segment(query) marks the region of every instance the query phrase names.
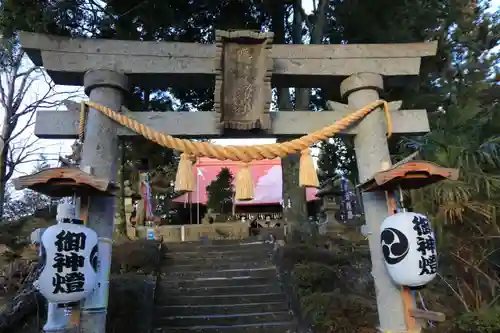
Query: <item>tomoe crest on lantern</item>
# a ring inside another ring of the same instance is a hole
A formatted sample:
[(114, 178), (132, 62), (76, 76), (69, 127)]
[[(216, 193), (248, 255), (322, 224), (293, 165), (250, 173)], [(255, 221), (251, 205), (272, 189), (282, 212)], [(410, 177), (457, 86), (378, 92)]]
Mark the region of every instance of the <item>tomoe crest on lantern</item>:
[(36, 286), (44, 297), (49, 301), (55, 303), (66, 303), (79, 301), (88, 296), (96, 286), (97, 280), (96, 269), (97, 271), (97, 259), (98, 239), (97, 235), (93, 230), (82, 225), (81, 220), (73, 219), (64, 219), (64, 223), (60, 223), (47, 228), (43, 234), (41, 240), (43, 264), (43, 268), (37, 281)]
[(400, 285), (412, 287), (418, 287), (423, 286), (435, 278), (437, 271), (437, 257), (435, 237), (430, 225), (428, 218), (424, 215), (411, 212), (402, 212), (386, 217), (381, 226), (381, 245), (382, 251), (389, 274), (394, 282)]

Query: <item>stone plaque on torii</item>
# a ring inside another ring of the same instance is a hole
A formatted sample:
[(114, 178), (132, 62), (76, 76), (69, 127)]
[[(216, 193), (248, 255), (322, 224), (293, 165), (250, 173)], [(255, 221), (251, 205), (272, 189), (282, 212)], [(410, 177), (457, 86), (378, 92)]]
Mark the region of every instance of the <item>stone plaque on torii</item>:
[[(29, 33), (20, 33), (21, 44), (34, 63), (45, 68), (56, 84), (84, 86), (90, 100), (115, 110), (120, 110), (141, 123), (154, 129), (174, 136), (206, 138), (223, 137), (231, 123), (245, 123), (260, 130), (259, 137), (280, 137), (304, 135), (339, 120), (351, 112), (379, 99), (379, 94), (393, 77), (419, 75), (421, 57), (435, 56), (437, 43), (340, 45), (271, 45), (270, 36), (266, 36), (266, 45), (260, 50), (260, 63), (270, 64), (265, 74), (249, 74), (248, 79), (265, 83), (262, 89), (277, 87), (299, 87), (339, 89), (347, 104), (329, 103), (333, 110), (318, 112), (303, 110), (292, 112), (269, 112), (266, 98), (248, 98), (264, 109), (258, 111), (260, 121), (258, 125), (247, 118), (229, 119), (223, 114), (232, 107), (238, 107), (237, 103), (223, 107), (221, 99), (216, 97), (216, 112), (131, 112), (123, 106), (124, 95), (132, 83), (139, 86), (143, 83), (156, 88), (175, 86), (208, 87), (216, 85), (216, 94), (223, 91), (220, 45), (168, 42), (150, 42), (68, 38)], [(374, 231), (369, 241), (380, 323), (382, 331), (409, 332), (405, 322), (405, 311), (400, 290), (389, 278), (380, 249), (380, 236), (376, 231), (388, 213), (385, 197), (379, 192), (365, 192), (363, 198), (367, 227)], [(133, 136), (137, 134), (116, 124), (104, 115), (90, 108), (87, 119), (81, 166), (92, 166), (94, 175), (113, 181), (116, 173), (117, 136)], [(382, 112), (372, 112), (356, 125), (349, 128), (345, 133), (353, 136), (361, 183), (391, 165), (386, 136), (386, 125)], [(68, 111), (41, 110), (37, 114), (35, 133), (40, 138), (72, 139), (78, 137), (79, 111), (70, 106)], [(430, 130), (425, 110), (400, 110), (401, 102), (390, 103), (394, 134), (426, 133)], [(100, 237), (111, 237), (114, 215), (113, 198), (92, 198), (89, 206), (88, 225), (95, 229)], [(104, 333), (105, 311), (96, 311), (91, 307), (106, 307), (104, 300), (99, 304), (84, 305), (82, 315), (82, 332)], [(239, 68), (243, 70), (250, 59), (248, 50), (241, 53)], [(232, 41), (238, 43), (258, 44), (264, 38), (245, 38)], [(240, 130), (239, 137), (255, 137), (254, 133)], [(224, 42), (232, 35), (227, 35), (219, 41)]]

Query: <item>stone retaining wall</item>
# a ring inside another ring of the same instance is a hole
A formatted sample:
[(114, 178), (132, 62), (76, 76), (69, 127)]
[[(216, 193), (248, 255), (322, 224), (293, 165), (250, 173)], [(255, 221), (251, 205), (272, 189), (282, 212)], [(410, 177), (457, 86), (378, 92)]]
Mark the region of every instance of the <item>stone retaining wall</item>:
[[(246, 239), (249, 235), (249, 231), (248, 224), (239, 222), (232, 223), (227, 223), (201, 224), (169, 226), (160, 226), (152, 228), (155, 232), (155, 237), (162, 237), (164, 243), (176, 243), (186, 241), (198, 241), (203, 238), (215, 240), (216, 239)], [(142, 226), (135, 227), (136, 237), (145, 239), (149, 228)]]
[(107, 327), (106, 332), (122, 332), (149, 333), (152, 325), (152, 317), (157, 280), (157, 276), (142, 276), (135, 274), (123, 274), (112, 277), (110, 287), (111, 287), (108, 314)]

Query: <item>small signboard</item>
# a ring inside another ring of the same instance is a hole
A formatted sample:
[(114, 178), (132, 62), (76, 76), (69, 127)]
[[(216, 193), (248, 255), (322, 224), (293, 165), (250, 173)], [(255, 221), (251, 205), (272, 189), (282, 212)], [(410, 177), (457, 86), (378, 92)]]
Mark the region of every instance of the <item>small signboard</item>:
[(154, 229), (147, 229), (147, 240), (155, 240), (155, 233)]

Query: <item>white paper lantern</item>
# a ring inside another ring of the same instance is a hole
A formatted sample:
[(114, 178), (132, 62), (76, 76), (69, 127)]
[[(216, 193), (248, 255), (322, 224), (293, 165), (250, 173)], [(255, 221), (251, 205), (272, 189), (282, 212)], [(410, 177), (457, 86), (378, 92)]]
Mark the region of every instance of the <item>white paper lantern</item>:
[(435, 278), (437, 271), (437, 257), (435, 237), (428, 219), (425, 215), (411, 212), (402, 212), (386, 217), (381, 226), (381, 245), (387, 269), (393, 281), (397, 284), (412, 287), (418, 287), (423, 286)]
[(97, 258), (98, 238), (96, 233), (91, 229), (84, 226), (81, 220), (73, 219), (65, 219), (64, 222), (50, 227), (45, 230), (41, 238), (42, 252), (42, 257), (44, 262), (44, 266), (39, 277), (35, 284), (41, 293), (49, 302), (58, 303), (66, 303), (79, 301), (87, 297), (96, 286), (97, 280)]

